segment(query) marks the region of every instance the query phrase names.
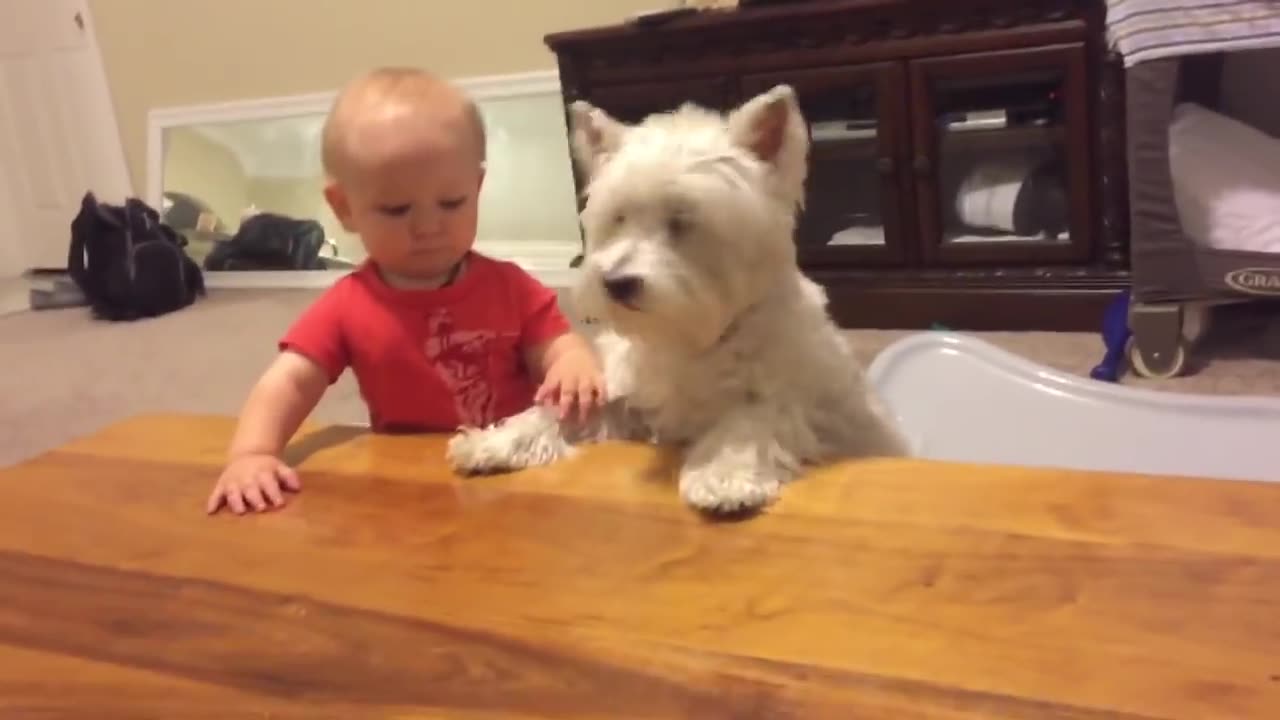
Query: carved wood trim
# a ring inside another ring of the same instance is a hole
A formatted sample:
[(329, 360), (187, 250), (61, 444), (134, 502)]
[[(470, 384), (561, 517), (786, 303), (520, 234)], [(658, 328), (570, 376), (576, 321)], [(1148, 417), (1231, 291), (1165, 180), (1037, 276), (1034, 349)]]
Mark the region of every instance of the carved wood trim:
[(1129, 209), (1124, 69), (1120, 56), (1109, 54), (1103, 58), (1100, 67), (1100, 80), (1096, 96), (1097, 132), (1096, 156), (1098, 169), (1096, 183), (1101, 202), (1100, 225), (1100, 259), (1106, 267), (1129, 269)]
[[(920, 0), (886, 7), (834, 2), (829, 9), (774, 9), (709, 12), (653, 29), (625, 26), (548, 35), (545, 42), (555, 52), (589, 74), (663, 65), (687, 65), (740, 57), (816, 51), (917, 38), (1013, 29), (1084, 19), (1089, 13), (1090, 0), (952, 0), (945, 2)], [(590, 47), (590, 53), (578, 52)]]

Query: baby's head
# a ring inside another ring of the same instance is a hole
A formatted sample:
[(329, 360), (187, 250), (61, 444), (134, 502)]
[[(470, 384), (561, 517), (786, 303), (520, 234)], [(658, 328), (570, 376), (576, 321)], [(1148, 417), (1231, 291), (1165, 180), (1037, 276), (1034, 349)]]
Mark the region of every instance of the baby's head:
[(459, 89), (424, 71), (406, 68), (381, 68), (356, 79), (341, 91), (324, 125), (322, 155), (327, 181), (324, 195), (345, 229), (359, 235), (371, 259), (385, 272), (411, 279), (426, 280), (447, 274), (474, 244), (478, 218), (478, 197), (484, 173), (485, 133), (479, 110)]

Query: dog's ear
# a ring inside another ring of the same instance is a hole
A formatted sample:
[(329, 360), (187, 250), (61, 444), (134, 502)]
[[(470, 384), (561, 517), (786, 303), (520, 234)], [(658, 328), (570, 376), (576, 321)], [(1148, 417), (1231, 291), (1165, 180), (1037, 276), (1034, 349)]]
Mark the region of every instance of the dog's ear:
[(569, 108), (571, 144), (572, 154), (580, 169), (589, 177), (617, 150), (626, 127), (603, 110), (595, 107), (584, 101), (579, 100), (572, 103)]
[(777, 165), (784, 153), (798, 150), (803, 154), (807, 142), (808, 132), (794, 90), (784, 83), (752, 98), (731, 113), (729, 120), (729, 128), (734, 141), (766, 163)]
[(783, 83), (749, 100), (728, 116), (728, 128), (733, 141), (773, 168), (785, 201), (803, 206), (804, 185), (808, 169), (809, 129), (801, 111), (795, 91)]

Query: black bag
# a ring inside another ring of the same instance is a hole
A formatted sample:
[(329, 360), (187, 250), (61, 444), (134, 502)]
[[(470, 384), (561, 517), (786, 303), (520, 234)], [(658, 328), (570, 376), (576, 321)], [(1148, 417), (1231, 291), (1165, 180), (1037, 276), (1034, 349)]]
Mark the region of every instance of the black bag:
[(71, 243), (68, 261), (68, 272), (84, 294), (96, 317), (111, 320), (129, 320), (160, 315), (188, 306), (205, 291), (203, 275), (199, 267), (183, 250), (187, 240), (161, 221), (155, 210), (137, 198), (128, 198), (123, 206), (100, 203), (90, 191), (83, 197), (81, 210), (71, 223)]
[(263, 212), (244, 219), (239, 229), (229, 241), (218, 243), (205, 259), (204, 269), (210, 271), (255, 270), (322, 270), (327, 268), (319, 253), (325, 241), (325, 228), (315, 220), (297, 219), (275, 213)]

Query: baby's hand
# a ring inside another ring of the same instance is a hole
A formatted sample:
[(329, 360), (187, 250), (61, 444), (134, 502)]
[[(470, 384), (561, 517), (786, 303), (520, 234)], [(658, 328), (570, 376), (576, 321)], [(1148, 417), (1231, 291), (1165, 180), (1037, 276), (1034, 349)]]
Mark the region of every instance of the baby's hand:
[(266, 454), (247, 454), (232, 460), (222, 472), (207, 502), (207, 512), (213, 514), (224, 504), (237, 514), (243, 514), (246, 510), (263, 511), (270, 507), (277, 508), (285, 504), (284, 490), (299, 491), (301, 486), (296, 472), (274, 456)]
[(535, 395), (535, 403), (559, 406), (559, 416), (562, 421), (567, 418), (572, 407), (577, 404), (579, 420), (585, 420), (593, 409), (604, 405), (607, 399), (603, 374), (594, 353), (589, 351), (568, 352), (550, 367), (542, 384)]

